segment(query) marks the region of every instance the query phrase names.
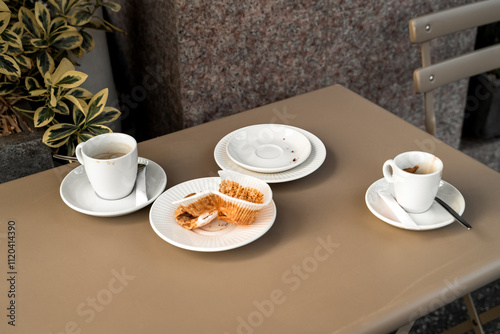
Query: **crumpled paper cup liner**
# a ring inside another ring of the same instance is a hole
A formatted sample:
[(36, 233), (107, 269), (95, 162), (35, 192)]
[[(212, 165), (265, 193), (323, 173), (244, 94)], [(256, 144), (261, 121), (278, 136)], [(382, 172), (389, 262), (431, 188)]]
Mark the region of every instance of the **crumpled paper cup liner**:
[[(218, 190), (204, 190), (191, 196), (173, 202), (173, 204), (182, 205), (185, 211), (196, 217), (200, 216), (208, 212), (218, 211), (218, 219), (237, 225), (249, 225), (253, 223), (260, 211), (272, 201), (272, 191), (269, 185), (265, 182), (256, 178), (232, 171), (218, 171), (221, 179), (221, 184), (230, 185), (229, 187), (222, 187), (226, 194)], [(248, 200), (255, 200), (260, 199), (263, 203), (254, 203)]]
[[(238, 189), (231, 189), (230, 194), (226, 194), (219, 192), (220, 199), (219, 208), (219, 219), (238, 225), (249, 225), (253, 223), (260, 211), (270, 203), (272, 199), (272, 191), (269, 185), (265, 182), (259, 179), (232, 171), (218, 171), (221, 178), (221, 185), (226, 181), (233, 182), (239, 185)], [(263, 195), (262, 199), (262, 203), (254, 203), (244, 199), (251, 197), (256, 197), (253, 189), (257, 190)]]
[(187, 212), (194, 216), (200, 216), (208, 212), (212, 212), (217, 210), (218, 204), (220, 200), (218, 196), (215, 192), (211, 190), (206, 190), (208, 191), (203, 191), (177, 201), (173, 202), (173, 204), (178, 204), (183, 206), (186, 212)]

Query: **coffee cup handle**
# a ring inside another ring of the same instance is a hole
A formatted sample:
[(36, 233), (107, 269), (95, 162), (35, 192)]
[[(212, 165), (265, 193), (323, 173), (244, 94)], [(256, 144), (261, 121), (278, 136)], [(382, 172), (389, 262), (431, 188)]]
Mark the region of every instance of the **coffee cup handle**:
[[(393, 183), (394, 181), (393, 175), (394, 167), (394, 161), (391, 159), (390, 159), (386, 161), (383, 166), (383, 173), (384, 177), (389, 183)], [(392, 173), (391, 171), (392, 168)]]
[(83, 142), (79, 144), (78, 144), (75, 150), (75, 152), (77, 159), (80, 163), (82, 165), (84, 165), (84, 161), (82, 152), (83, 146), (85, 143)]

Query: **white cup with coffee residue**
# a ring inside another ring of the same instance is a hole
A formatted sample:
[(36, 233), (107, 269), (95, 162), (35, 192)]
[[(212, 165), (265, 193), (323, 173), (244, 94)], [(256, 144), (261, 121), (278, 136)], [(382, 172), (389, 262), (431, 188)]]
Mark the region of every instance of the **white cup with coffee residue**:
[(426, 152), (414, 151), (401, 153), (393, 159), (387, 160), (383, 166), (383, 173), (384, 177), (388, 182), (393, 184), (395, 197), (397, 201), (407, 212), (414, 213), (421, 213), (430, 209), (437, 194), (442, 176), (443, 166), (443, 162), (434, 155)]
[(79, 144), (76, 148), (76, 155), (79, 162), (83, 165), (88, 178), (94, 190), (99, 197), (109, 200), (114, 200), (123, 198), (130, 194), (134, 187), (137, 175), (138, 154), (136, 141), (132, 136), (121, 133), (106, 133), (91, 138), (85, 142)]

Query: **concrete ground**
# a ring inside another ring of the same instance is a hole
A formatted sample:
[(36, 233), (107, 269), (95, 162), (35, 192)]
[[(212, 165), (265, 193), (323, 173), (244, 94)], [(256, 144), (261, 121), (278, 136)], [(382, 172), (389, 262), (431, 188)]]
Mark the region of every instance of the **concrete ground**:
[[(440, 308), (417, 320), (408, 333), (411, 334), (421, 334), (440, 333), (457, 325), (469, 318), (463, 297), (457, 300)], [(480, 314), (496, 306), (500, 305), (500, 279), (493, 282), (475, 291), (471, 294), (477, 311)], [(500, 334), (500, 317), (483, 325), (484, 332), (488, 334)], [(467, 334), (474, 334), (474, 331), (468, 331)]]

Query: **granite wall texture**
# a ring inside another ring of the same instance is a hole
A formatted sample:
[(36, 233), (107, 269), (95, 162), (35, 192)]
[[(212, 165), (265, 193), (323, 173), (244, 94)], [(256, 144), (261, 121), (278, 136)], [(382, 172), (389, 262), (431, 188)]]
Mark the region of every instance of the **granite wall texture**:
[[(300, 1), (292, 0), (236, 0), (214, 1), (190, 0), (120, 0), (123, 10), (110, 16), (112, 21), (127, 31), (127, 35), (113, 35), (114, 69), (118, 75), (117, 86), (124, 100), (125, 120), (135, 124), (137, 139), (146, 139), (236, 113), (337, 83), (341, 84), (417, 126), (423, 128), (423, 97), (413, 92), (412, 71), (421, 65), (419, 46), (409, 43), (408, 22), (412, 17), (474, 1), (466, 0), (421, 1), (417, 0), (383, 0), (372, 1), (350, 0)], [(437, 137), (458, 148), (467, 86), (467, 79), (440, 89), (436, 95), (438, 128)], [(476, 30), (468, 30), (440, 40), (433, 44), (435, 60), (473, 50)]]

